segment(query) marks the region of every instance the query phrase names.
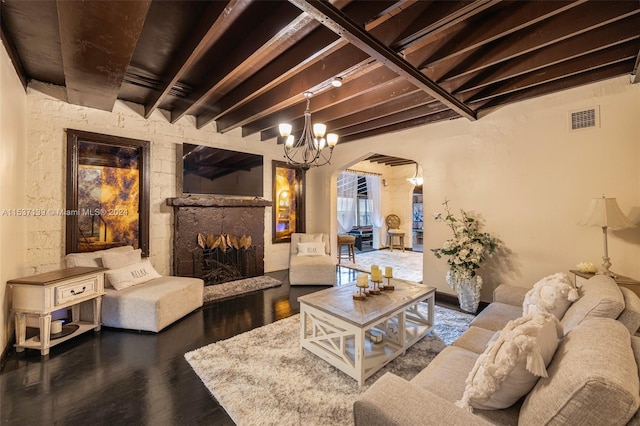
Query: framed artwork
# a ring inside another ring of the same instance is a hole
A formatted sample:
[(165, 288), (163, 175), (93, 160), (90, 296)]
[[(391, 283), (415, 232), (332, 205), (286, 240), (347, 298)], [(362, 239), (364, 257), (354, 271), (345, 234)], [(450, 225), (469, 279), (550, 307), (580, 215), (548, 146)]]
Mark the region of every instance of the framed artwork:
[(273, 203), (273, 214), (272, 243), (283, 243), (291, 241), (291, 234), (295, 232), (305, 232), (304, 188), (305, 184), (305, 174), (304, 170), (294, 167), (284, 162), (272, 161)]
[(146, 141), (67, 129), (66, 230), (66, 253), (87, 252), (127, 245), (142, 249), (142, 256), (149, 256), (149, 210), (150, 142)]

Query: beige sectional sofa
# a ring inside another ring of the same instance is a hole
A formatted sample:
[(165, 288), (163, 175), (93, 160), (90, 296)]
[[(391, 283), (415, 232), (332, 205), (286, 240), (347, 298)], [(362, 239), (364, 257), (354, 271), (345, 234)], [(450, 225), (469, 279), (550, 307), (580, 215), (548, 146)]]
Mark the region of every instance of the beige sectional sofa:
[(494, 335), (510, 321), (522, 316), (524, 299), (527, 289), (503, 285), (494, 291), (494, 302), (476, 317), (467, 331), (450, 346), (444, 349), (429, 365), (409, 382), (388, 372), (369, 388), (354, 404), (355, 425), (483, 425), (487, 424), (510, 425), (614, 425), (639, 424), (640, 388), (639, 372), (640, 358), (640, 338), (634, 335), (640, 325), (640, 299), (632, 292), (618, 287), (611, 277), (596, 275), (579, 288), (580, 298), (571, 305), (561, 318), (564, 334), (547, 368), (548, 377), (540, 378), (531, 391), (508, 408), (495, 410), (465, 409), (459, 407), (469, 374)]
[[(154, 278), (118, 289), (110, 285), (108, 280), (109, 272), (115, 272), (115, 268), (105, 273), (105, 294), (102, 299), (102, 324), (109, 327), (156, 332), (158, 332), (203, 305), (203, 296), (204, 282), (200, 279), (184, 277), (161, 276), (157, 273), (153, 274)], [(140, 258), (140, 254), (130, 246), (86, 253), (75, 253), (67, 255), (65, 259), (66, 267), (83, 266), (110, 267), (102, 261), (109, 255), (127, 258)], [(81, 307), (81, 318), (92, 318), (92, 305), (86, 304)], [(148, 262), (146, 267), (154, 271)]]

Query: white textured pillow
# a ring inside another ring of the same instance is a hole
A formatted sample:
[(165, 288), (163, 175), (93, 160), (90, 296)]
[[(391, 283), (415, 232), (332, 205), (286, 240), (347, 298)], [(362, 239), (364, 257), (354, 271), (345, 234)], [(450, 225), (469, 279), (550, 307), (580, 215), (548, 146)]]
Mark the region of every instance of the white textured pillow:
[(152, 279), (161, 277), (153, 267), (148, 259), (145, 259), (140, 262), (117, 269), (109, 270), (105, 272), (105, 276), (113, 287), (117, 290), (121, 290), (125, 288), (146, 282)]
[(322, 232), (317, 234), (301, 234), (300, 238), (300, 242), (303, 243), (323, 243), (323, 249), (327, 250), (326, 249), (326, 248), (323, 241), (323, 236)]
[(127, 251), (105, 252), (102, 256), (102, 263), (105, 268), (114, 269), (122, 268), (122, 267), (141, 262), (142, 259), (141, 254), (141, 248), (136, 250)]
[(539, 311), (552, 313), (556, 318), (561, 319), (571, 304), (579, 298), (579, 294), (568, 275), (564, 273), (557, 273), (548, 276), (535, 283), (532, 289), (527, 292), (523, 304), (523, 316)]
[(321, 256), (325, 254), (324, 249), (324, 243), (320, 242), (312, 242), (308, 243), (297, 243), (298, 251), (298, 256)]
[(121, 252), (125, 252), (133, 250), (133, 246), (123, 246), (109, 249), (91, 252), (77, 253), (70, 253), (65, 256), (65, 263), (67, 268), (76, 267), (103, 267), (102, 260), (102, 255), (106, 253)]
[(492, 342), (477, 360), (466, 381), (466, 386), (461, 400), (455, 404), (472, 412), (472, 408), (490, 410), (508, 408), (533, 388), (539, 377), (547, 377), (546, 367), (550, 362), (558, 346), (558, 340), (563, 334), (562, 327), (555, 316), (544, 312), (539, 312), (510, 321), (503, 329), (496, 340)]

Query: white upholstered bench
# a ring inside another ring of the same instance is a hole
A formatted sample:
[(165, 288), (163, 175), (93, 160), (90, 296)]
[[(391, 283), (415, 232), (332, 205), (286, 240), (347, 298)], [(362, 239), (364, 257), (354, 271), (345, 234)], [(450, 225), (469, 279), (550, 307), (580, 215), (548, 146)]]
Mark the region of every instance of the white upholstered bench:
[[(105, 279), (105, 294), (102, 300), (102, 324), (109, 327), (157, 332), (202, 306), (204, 282), (200, 279), (183, 277), (164, 276), (118, 290), (108, 285)], [(102, 261), (103, 254), (116, 252), (125, 256), (134, 253), (131, 246), (86, 253), (75, 253), (65, 256), (67, 267), (78, 266), (105, 266)], [(82, 306), (81, 314), (82, 318), (91, 314), (92, 305)]]

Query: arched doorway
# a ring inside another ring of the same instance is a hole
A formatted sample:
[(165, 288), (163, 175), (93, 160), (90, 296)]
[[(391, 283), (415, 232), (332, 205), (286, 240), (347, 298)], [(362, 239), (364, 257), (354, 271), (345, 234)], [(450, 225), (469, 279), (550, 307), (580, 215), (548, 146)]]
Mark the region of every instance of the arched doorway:
[[(417, 282), (423, 282), (422, 187), (418, 187), (408, 180), (415, 175), (416, 161), (378, 154), (373, 154), (362, 160), (349, 166), (340, 172), (337, 179), (337, 201), (338, 234), (348, 234), (356, 236), (356, 256), (355, 269), (368, 270), (372, 264), (393, 267), (395, 277)], [(384, 219), (390, 215), (397, 215), (400, 219), (400, 228), (404, 234), (403, 249), (398, 247), (398, 239), (392, 251)], [(343, 247), (345, 254), (340, 260), (341, 264), (339, 282), (344, 284), (353, 278), (353, 270), (349, 276), (349, 262), (346, 255), (347, 247)], [(371, 187), (369, 183), (372, 180), (379, 182), (379, 188)], [(379, 199), (375, 201), (376, 193)]]

